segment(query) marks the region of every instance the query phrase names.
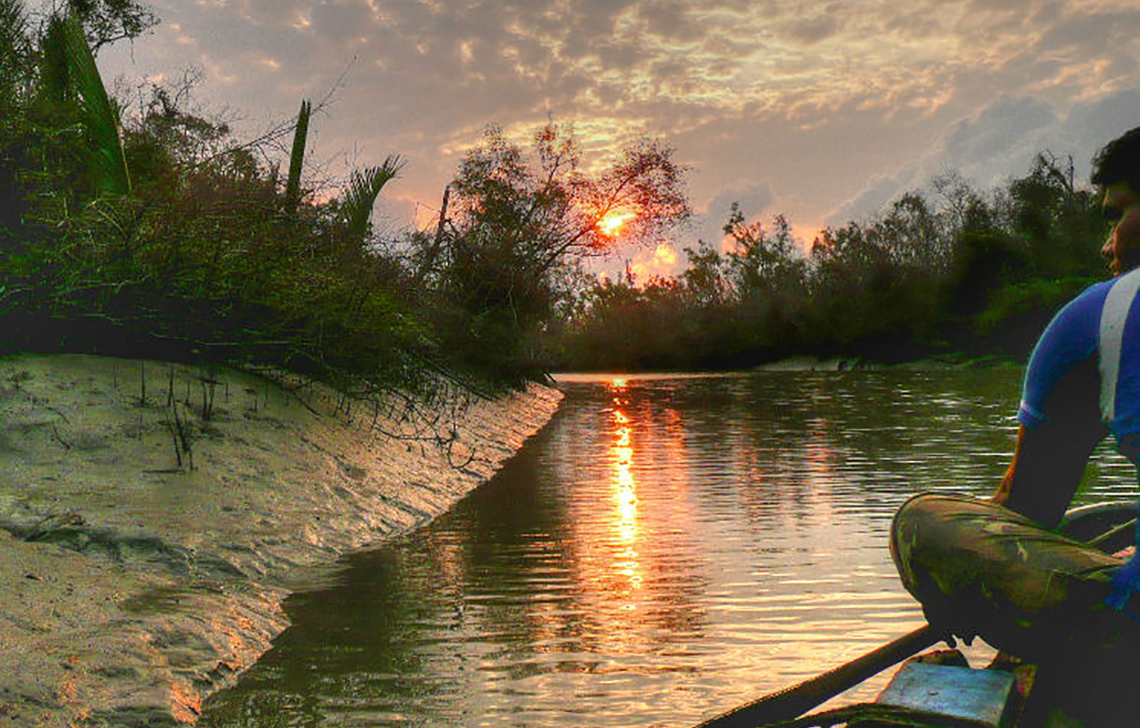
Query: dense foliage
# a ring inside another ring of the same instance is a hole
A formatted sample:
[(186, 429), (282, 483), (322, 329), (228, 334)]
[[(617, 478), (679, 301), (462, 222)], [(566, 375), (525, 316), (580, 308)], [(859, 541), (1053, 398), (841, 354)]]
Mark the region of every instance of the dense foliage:
[(687, 251), (690, 266), (676, 278), (603, 280), (587, 287), (548, 343), (555, 366), (571, 369), (708, 368), (747, 366), (794, 354), (859, 357), (888, 362), (952, 352), (970, 355), (1001, 354), (1024, 358), (1051, 315), (1073, 295), (1106, 272), (1098, 253), (1105, 230), (1095, 192), (1075, 184), (1072, 162), (1043, 152), (1026, 174), (985, 196), (953, 173), (934, 178), (930, 189), (905, 194), (876, 219), (825, 229), (805, 253), (793, 240), (787, 219), (777, 214), (769, 224), (748, 221), (736, 207), (726, 225), (724, 251), (706, 243)]
[(288, 211), (273, 169), (262, 166), (248, 147), (227, 145), (228, 128), (180, 109), (168, 89), (155, 88), (137, 119), (119, 119), (119, 105), (106, 95), (86, 36), (110, 39), (137, 31), (125, 2), (77, 3), (70, 13), (52, 15), (41, 34), (28, 27), (17, 2), (4, 0), (5, 46), (21, 49), (2, 94), (9, 107), (1, 141), (0, 176), (5, 184), (1, 269), (0, 342), (7, 348), (81, 351), (193, 361), (267, 364), (326, 378), (341, 374), (400, 382), (409, 357), (431, 354), (427, 336), (415, 320), (403, 316), (395, 294), (378, 284), (388, 276), (385, 263), (369, 253), (359, 224), (346, 212), (352, 204), (307, 204)]
[[(450, 188), (452, 211), (442, 210), (436, 230), (379, 238), (369, 223), (374, 202), (405, 164), (397, 154), (353, 173), (339, 196), (319, 200), (304, 184), (305, 147), (316, 108), (304, 100), (296, 120), (253, 142), (236, 142), (227, 126), (189, 108), (189, 86), (145, 88), (137, 114), (127, 116), (102, 85), (92, 49), (146, 30), (153, 18), (131, 0), (73, 1), (35, 28), (18, 0), (0, 0), (0, 285), (0, 349), (91, 352), (178, 360), (279, 367), (347, 387), (409, 387), (443, 376), (473, 386), (513, 383), (542, 373), (535, 343), (576, 261), (612, 246), (597, 222), (617, 209), (636, 216), (635, 227), (647, 236), (672, 226), (688, 213), (671, 149), (647, 140), (630, 147), (598, 175), (583, 172), (578, 144), (569, 131), (550, 123), (536, 133), (531, 154), (493, 128), (467, 156)], [(284, 180), (274, 159), (289, 134), (293, 139)]]

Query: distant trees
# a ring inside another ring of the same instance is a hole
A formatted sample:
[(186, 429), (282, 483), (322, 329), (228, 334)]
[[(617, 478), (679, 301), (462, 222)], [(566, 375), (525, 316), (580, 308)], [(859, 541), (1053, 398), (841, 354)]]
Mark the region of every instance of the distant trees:
[(999, 212), (1004, 218), (1003, 228), (1025, 243), (1034, 266), (1041, 274), (1053, 276), (1070, 274), (1097, 275), (1104, 271), (1102, 262), (1097, 255), (1089, 256), (1088, 246), (1090, 238), (1101, 238), (1106, 226), (1099, 213), (1099, 200), (1091, 189), (1078, 186), (1074, 178), (1074, 167), (1071, 157), (1060, 158), (1047, 151), (1037, 155), (1029, 172), (1023, 177), (1012, 180), (999, 203)]
[(1050, 316), (1075, 293), (1105, 272), (1098, 253), (1104, 230), (1095, 195), (1075, 182), (1071, 161), (1042, 152), (1027, 174), (986, 195), (953, 172), (934, 177), (928, 190), (907, 192), (876, 218), (825, 229), (805, 252), (793, 241), (787, 219), (777, 214), (768, 225), (749, 221), (735, 204), (725, 227), (724, 254), (707, 242), (688, 250), (689, 267), (674, 279), (603, 281), (585, 293), (550, 349), (560, 368), (692, 368), (744, 366), (793, 354), (843, 355), (889, 361), (950, 352), (1025, 355)]

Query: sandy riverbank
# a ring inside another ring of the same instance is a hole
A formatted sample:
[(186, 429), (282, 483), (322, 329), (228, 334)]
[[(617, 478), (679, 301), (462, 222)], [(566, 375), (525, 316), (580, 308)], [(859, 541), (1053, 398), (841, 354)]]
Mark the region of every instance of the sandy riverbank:
[(288, 593), (328, 577), (341, 554), (368, 546), (430, 520), (482, 483), (552, 416), (562, 394), (541, 386), (495, 399), (416, 405), (390, 396), (381, 403), (349, 403), (326, 390), (308, 386), (293, 392), (248, 373), (86, 356), (23, 356), (0, 361), (0, 716), (0, 726), (152, 726), (193, 724), (204, 696), (234, 681), (287, 625), (280, 603)]

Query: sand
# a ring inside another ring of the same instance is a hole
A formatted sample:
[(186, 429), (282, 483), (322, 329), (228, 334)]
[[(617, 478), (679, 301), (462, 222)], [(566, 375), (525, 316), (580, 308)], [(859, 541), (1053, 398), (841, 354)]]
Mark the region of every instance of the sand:
[(540, 385), (489, 400), (453, 392), (433, 402), (390, 395), (361, 402), (288, 378), (277, 384), (251, 373), (102, 357), (22, 355), (0, 363), (0, 726), (157, 726), (194, 724), (205, 696), (230, 684), (264, 652), (288, 623), (280, 603), (291, 592), (328, 582), (344, 553), (375, 546), (438, 515), (487, 478), (553, 415), (562, 394)]

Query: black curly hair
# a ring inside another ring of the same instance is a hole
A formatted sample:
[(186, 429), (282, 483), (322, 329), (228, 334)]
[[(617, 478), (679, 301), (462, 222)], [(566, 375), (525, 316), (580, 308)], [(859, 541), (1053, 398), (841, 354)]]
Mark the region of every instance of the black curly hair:
[(1126, 182), (1135, 190), (1140, 191), (1140, 127), (1132, 129), (1104, 146), (1093, 158), (1093, 173), (1090, 181), (1102, 188), (1122, 181)]

